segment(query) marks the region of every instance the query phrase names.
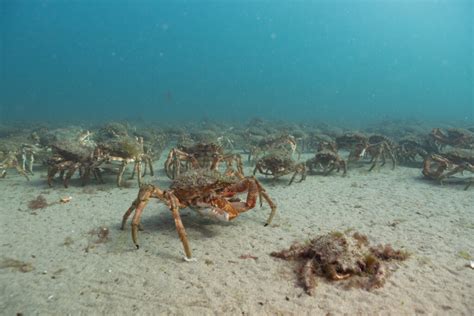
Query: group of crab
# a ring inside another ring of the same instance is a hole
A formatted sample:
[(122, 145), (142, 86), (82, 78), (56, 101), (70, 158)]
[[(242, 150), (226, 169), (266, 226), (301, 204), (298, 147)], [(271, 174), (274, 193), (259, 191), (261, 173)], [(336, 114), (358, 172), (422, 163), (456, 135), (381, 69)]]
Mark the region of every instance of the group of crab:
[(70, 180), (77, 172), (84, 185), (92, 174), (99, 182), (103, 182), (102, 174), (109, 171), (117, 174), (116, 181), (118, 186), (123, 186), (123, 175), (128, 164), (133, 164), (131, 179), (136, 174), (140, 185), (143, 177), (149, 171), (153, 176), (153, 165), (152, 160), (158, 157), (163, 146), (159, 145), (157, 140), (144, 143), (144, 136), (130, 135), (122, 125), (116, 123), (106, 125), (93, 132), (79, 128), (61, 128), (50, 130), (44, 128), (34, 131), (27, 137), (9, 137), (0, 141), (0, 177), (6, 177), (8, 169), (14, 169), (29, 180), (29, 175), (33, 174), (33, 162), (40, 160), (47, 168), (47, 184), (52, 187), (54, 178), (58, 175), (64, 186), (68, 187)]
[[(468, 130), (460, 129), (450, 129), (444, 130), (436, 128), (431, 131), (430, 137), (436, 145), (439, 150), (426, 155), (423, 162), (423, 175), (428, 178), (438, 181), (442, 183), (457, 174), (463, 174), (464, 171), (474, 173), (474, 134)], [(458, 178), (457, 180), (466, 182), (465, 189), (466, 191), (474, 181), (474, 176)]]
[(65, 187), (67, 187), (72, 176), (77, 172), (84, 185), (87, 181), (92, 173), (95, 179), (102, 183), (103, 179), (102, 175), (104, 171), (112, 170), (116, 172), (116, 182), (118, 186), (122, 186), (123, 182), (123, 175), (128, 164), (133, 164), (132, 178), (136, 175), (140, 186), (143, 177), (146, 173), (148, 169), (153, 176), (153, 168), (152, 157), (146, 149), (144, 145), (143, 137), (124, 135), (117, 135), (104, 140), (99, 138), (97, 141), (92, 138), (92, 133), (86, 130), (66, 137), (59, 137), (52, 141), (50, 145), (53, 153), (46, 161), (48, 168), (47, 182), (51, 187), (54, 177), (58, 174)]
[[(254, 208), (259, 200), (270, 205), (270, 214), (265, 225), (270, 224), (278, 208), (256, 176), (270, 176), (276, 179), (291, 174), (290, 185), (299, 174), (301, 183), (306, 177), (307, 173), (328, 175), (335, 170), (345, 175), (350, 164), (370, 163), (369, 171), (391, 162), (392, 170), (398, 164), (414, 164), (422, 161), (424, 176), (441, 182), (464, 171), (474, 172), (474, 137), (472, 131), (460, 129), (433, 129), (428, 135), (406, 134), (395, 141), (381, 133), (344, 132), (339, 130), (309, 133), (288, 128), (276, 132), (258, 120), (253, 125), (241, 130), (234, 127), (220, 130), (207, 122), (188, 131), (174, 126), (160, 132), (146, 131), (137, 131), (121, 124), (110, 124), (94, 129), (75, 129), (37, 130), (27, 137), (0, 142), (0, 176), (5, 178), (7, 169), (14, 168), (27, 179), (33, 171), (33, 163), (39, 154), (48, 167), (47, 182), (51, 186), (57, 174), (66, 188), (76, 172), (84, 185), (91, 176), (102, 182), (104, 173), (115, 173), (117, 185), (122, 186), (127, 165), (133, 165), (130, 178), (137, 177), (139, 186), (138, 194), (122, 217), (122, 230), (132, 215), (131, 233), (134, 244), (138, 248), (138, 233), (142, 214), (151, 199), (159, 199), (170, 209), (183, 246), (186, 260), (193, 260), (191, 249), (180, 215), (180, 209), (188, 207), (204, 215), (227, 221), (235, 219), (242, 213)], [(309, 246), (295, 245), (287, 251), (273, 254), (281, 258), (302, 258), (306, 261), (302, 269), (305, 286), (310, 293), (315, 275), (324, 275), (332, 279), (342, 279), (349, 275), (361, 275), (374, 272), (373, 278), (385, 271), (380, 263), (369, 268), (370, 263), (363, 256), (370, 255), (380, 258), (377, 252), (363, 243), (358, 245), (362, 252), (357, 252), (358, 257), (348, 266), (321, 256), (319, 252), (328, 250), (330, 245), (340, 247), (353, 244), (340, 236), (333, 235), (312, 241)], [(142, 179), (148, 171), (153, 177), (155, 160), (159, 158), (162, 150), (174, 141), (176, 145), (170, 149), (164, 163), (164, 173), (172, 182), (167, 189), (151, 184), (143, 183)], [(247, 163), (253, 167), (253, 176), (244, 175), (243, 153), (248, 155)], [(315, 155), (305, 161), (299, 161), (303, 152)], [(354, 252), (330, 254), (350, 257)], [(466, 186), (466, 190), (473, 181), (471, 176)], [(247, 194), (245, 199), (238, 198), (239, 194)]]
[[(254, 175), (258, 172), (263, 175), (278, 178), (287, 174), (294, 173), (289, 182), (290, 185), (298, 174), (301, 175), (300, 182), (304, 180), (308, 171), (313, 174), (329, 175), (335, 169), (338, 173), (341, 169), (344, 175), (346, 174), (348, 161), (354, 162), (368, 156), (372, 164), (369, 171), (374, 169), (381, 160), (380, 166), (384, 165), (387, 158), (391, 159), (393, 168), (395, 167), (396, 161), (394, 152), (395, 148), (394, 144), (388, 137), (376, 134), (368, 136), (358, 133), (347, 133), (333, 138), (323, 134), (317, 136), (312, 139), (316, 151), (313, 157), (303, 162), (298, 162), (292, 159), (296, 150), (298, 153), (298, 159), (301, 153), (297, 149), (297, 141), (293, 135), (279, 136), (272, 147), (267, 146), (259, 150), (265, 154), (260, 158), (256, 160)], [(342, 157), (340, 151), (347, 151), (349, 155), (347, 160)], [(270, 143), (268, 140), (265, 144)]]

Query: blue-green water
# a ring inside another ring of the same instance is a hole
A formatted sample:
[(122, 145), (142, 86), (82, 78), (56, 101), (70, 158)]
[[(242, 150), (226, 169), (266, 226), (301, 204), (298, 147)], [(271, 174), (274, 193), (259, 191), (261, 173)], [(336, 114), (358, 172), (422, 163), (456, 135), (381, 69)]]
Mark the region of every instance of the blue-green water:
[(2, 0), (0, 4), (1, 74), (0, 120), (5, 121), (24, 119), (41, 120), (88, 120), (135, 119), (166, 120), (210, 118), (217, 119), (246, 119), (257, 116), (276, 119), (335, 119), (360, 121), (395, 118), (474, 120), (473, 68), (473, 1), (463, 1), (87, 1), (26, 1)]

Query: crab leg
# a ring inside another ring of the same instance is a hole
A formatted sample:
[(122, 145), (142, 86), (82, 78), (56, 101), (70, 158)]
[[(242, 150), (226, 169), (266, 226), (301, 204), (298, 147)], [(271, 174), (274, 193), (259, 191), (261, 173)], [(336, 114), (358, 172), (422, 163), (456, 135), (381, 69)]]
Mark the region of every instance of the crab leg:
[(124, 172), (127, 165), (127, 162), (124, 160), (123, 160), (121, 165), (120, 165), (118, 174), (117, 179), (117, 185), (119, 188), (122, 184), (122, 181)]
[(33, 166), (35, 158), (34, 159), (34, 154), (31, 154), (30, 156), (29, 165), (29, 169), (28, 169), (31, 174), (33, 174)]
[(154, 176), (154, 171), (153, 167), (152, 160), (149, 156), (147, 159), (147, 161), (149, 166), (150, 172), (150, 176)]
[(168, 204), (173, 214), (177, 231), (184, 248), (186, 261), (193, 261), (191, 251), (185, 230), (180, 217), (179, 212), (180, 206), (182, 206), (176, 196), (171, 192), (164, 192), (158, 188), (152, 185), (143, 185), (140, 189), (137, 197), (125, 213), (122, 220), (121, 229), (123, 230), (127, 221), (131, 214), (135, 211), (132, 221), (132, 239), (137, 249), (139, 249), (138, 240), (138, 231), (141, 227), (140, 224), (140, 220), (143, 210), (147, 205), (150, 198), (157, 198)]
[(142, 180), (142, 162), (141, 160), (137, 160), (136, 164), (137, 178), (138, 184), (140, 187)]
[(134, 201), (123, 216), (121, 228), (123, 230), (128, 219), (132, 212), (135, 211), (135, 213), (132, 222), (132, 239), (137, 249), (139, 248), (138, 241), (137, 235), (138, 236), (137, 232), (140, 227), (140, 219), (143, 209), (147, 206), (148, 202), (151, 197), (158, 197), (162, 192), (157, 190), (158, 189), (151, 185), (147, 185), (140, 188), (137, 198)]
[(167, 192), (165, 195), (168, 199), (170, 202), (170, 206), (173, 216), (178, 234), (181, 241), (182, 242), (185, 253), (185, 258), (183, 258), (187, 261), (192, 261), (192, 254), (190, 246), (188, 241), (186, 232), (183, 224), (182, 223), (179, 212), (179, 202), (175, 195), (172, 193)]
[[(69, 182), (71, 178), (78, 168), (79, 168), (80, 164), (81, 163), (75, 163), (70, 166), (69, 167), (66, 174), (64, 179), (63, 182), (65, 188), (68, 188)], [(88, 178), (89, 169), (87, 169), (84, 173), (83, 178), (84, 180)]]

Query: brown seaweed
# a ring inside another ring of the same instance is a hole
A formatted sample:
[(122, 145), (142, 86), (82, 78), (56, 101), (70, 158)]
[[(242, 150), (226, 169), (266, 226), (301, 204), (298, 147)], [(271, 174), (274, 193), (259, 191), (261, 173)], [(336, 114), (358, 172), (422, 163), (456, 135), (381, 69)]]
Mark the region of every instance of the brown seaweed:
[(38, 195), (36, 198), (29, 201), (28, 206), (31, 210), (36, 210), (45, 208), (50, 205), (47, 202), (47, 201), (43, 195)]
[(0, 262), (0, 269), (11, 268), (12, 268), (17, 271), (25, 273), (28, 272), (35, 270), (32, 264), (28, 262), (24, 262), (16, 259), (8, 258), (3, 258)]

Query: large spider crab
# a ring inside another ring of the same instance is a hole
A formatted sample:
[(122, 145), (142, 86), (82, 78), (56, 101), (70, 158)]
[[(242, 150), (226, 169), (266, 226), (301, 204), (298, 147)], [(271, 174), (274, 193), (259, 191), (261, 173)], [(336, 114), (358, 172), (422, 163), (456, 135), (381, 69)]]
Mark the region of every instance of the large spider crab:
[(4, 178), (7, 173), (7, 169), (15, 168), (19, 174), (29, 180), (28, 174), (33, 174), (33, 167), (35, 159), (35, 156), (38, 152), (43, 150), (39, 144), (33, 144), (32, 141), (37, 141), (31, 137), (16, 136), (18, 137), (12, 137), (0, 140), (0, 178)]
[(211, 170), (218, 170), (221, 162), (225, 162), (228, 171), (232, 168), (235, 161), (237, 170), (241, 174), (243, 174), (243, 166), (240, 155), (236, 154), (226, 154), (221, 146), (213, 143), (198, 143), (191, 146), (181, 146), (171, 149), (165, 162), (164, 168), (167, 175), (170, 179), (174, 179), (184, 171), (191, 169), (196, 169), (201, 168)]
[[(468, 171), (474, 174), (474, 153), (460, 149), (440, 154), (433, 154), (428, 156), (424, 159), (422, 172), (425, 177), (438, 181), (442, 184), (444, 180), (456, 174)], [(467, 179), (465, 190), (469, 188), (474, 181), (474, 177), (472, 177)]]
[(126, 169), (127, 165), (133, 163), (133, 170), (130, 178), (132, 179), (136, 172), (139, 186), (142, 184), (142, 177), (146, 175), (147, 169), (150, 169), (150, 176), (154, 175), (153, 165), (151, 157), (144, 149), (144, 142), (142, 137), (137, 137), (123, 136), (100, 144), (97, 149), (97, 156), (105, 163), (118, 163), (120, 164), (117, 177), (117, 186), (122, 186), (123, 175)]
[(408, 135), (398, 140), (398, 145), (396, 149), (396, 155), (398, 160), (405, 163), (412, 163), (416, 161), (419, 156), (422, 160), (430, 154), (438, 152), (438, 148), (437, 148), (432, 140), (426, 137), (417, 136), (413, 135)]
[(333, 151), (337, 151), (337, 145), (335, 141), (329, 136), (324, 134), (318, 133), (313, 133), (306, 139), (305, 144), (305, 150), (314, 152), (314, 150), (320, 151), (324, 149), (328, 149)]
[[(259, 197), (262, 205), (262, 198), (268, 203), (271, 209), (270, 215), (265, 225), (270, 224), (276, 212), (276, 206), (260, 183), (253, 177), (246, 177), (238, 176), (238, 173), (224, 175), (214, 170), (196, 169), (198, 170), (190, 170), (174, 179), (172, 184), (168, 190), (163, 190), (156, 186), (149, 184), (141, 186), (137, 197), (123, 216), (122, 225), (123, 230), (130, 215), (135, 211), (132, 222), (132, 239), (136, 247), (139, 248), (137, 237), (142, 213), (151, 198), (159, 199), (169, 207), (173, 215), (178, 233), (184, 248), (185, 260), (190, 261), (192, 257), (191, 249), (180, 217), (179, 210), (188, 207), (196, 210), (201, 214), (214, 217), (226, 221), (233, 220), (242, 213), (254, 208)], [(245, 201), (238, 199), (235, 195), (247, 192), (247, 197)]]
[(357, 132), (352, 133), (346, 133), (343, 135), (336, 137), (335, 141), (338, 149), (344, 149), (349, 151), (349, 156), (348, 160), (350, 161), (357, 160), (364, 154), (369, 142), (367, 136)]
[[(250, 162), (253, 158), (257, 162), (260, 155), (264, 155), (268, 152), (277, 151), (282, 151), (287, 152), (290, 156), (294, 154), (297, 149), (297, 142), (294, 136), (288, 134), (284, 134), (277, 137), (267, 137), (259, 140), (257, 144), (251, 147), (249, 151), (248, 161)], [(298, 151), (298, 158), (300, 154)]]
[(392, 163), (392, 169), (394, 169), (396, 165), (396, 159), (394, 154), (395, 146), (393, 142), (387, 137), (383, 135), (375, 134), (369, 137), (364, 147), (361, 143), (355, 148), (353, 156), (354, 159), (358, 159), (366, 155), (370, 156), (370, 163), (373, 163), (369, 169), (371, 172), (376, 166), (380, 158), (382, 161), (380, 166), (384, 166), (386, 162), (386, 158), (387, 156), (391, 159)]
[(326, 234), (318, 236), (305, 244), (295, 243), (289, 249), (278, 252), (272, 252), (271, 256), (287, 260), (299, 260), (299, 281), (303, 286), (307, 294), (312, 295), (316, 286), (316, 276), (325, 278), (331, 281), (339, 281), (343, 283), (348, 287), (355, 286), (368, 290), (382, 286), (389, 273), (386, 261), (393, 260), (405, 260), (408, 256), (408, 252), (393, 249), (390, 245), (380, 245), (371, 247), (366, 236), (356, 232), (351, 235), (347, 233), (335, 232)]
[(435, 128), (431, 131), (430, 136), (442, 147), (449, 145), (455, 147), (467, 149), (474, 149), (474, 133), (466, 129), (452, 128), (447, 129), (443, 130), (439, 128)]
[(306, 179), (306, 168), (304, 163), (298, 163), (294, 161), (288, 153), (284, 152), (277, 151), (266, 155), (258, 160), (256, 164), (255, 168), (253, 172), (254, 176), (258, 172), (263, 175), (268, 176), (272, 176), (274, 179), (293, 173), (288, 185), (292, 184), (298, 174), (302, 175), (299, 181), (300, 182)]
[(47, 181), (49, 186), (52, 186), (52, 182), (56, 174), (59, 173), (60, 177), (63, 181), (63, 185), (67, 188), (70, 180), (78, 169), (83, 183), (84, 184), (87, 180), (92, 172), (97, 179), (102, 180), (98, 167), (103, 161), (97, 153), (95, 143), (90, 138), (91, 133), (87, 131), (81, 133), (77, 136), (66, 139), (55, 141), (51, 146), (53, 150), (53, 156), (47, 160), (48, 170)]
[(335, 169), (338, 173), (342, 167), (344, 176), (347, 172), (346, 162), (339, 156), (338, 152), (333, 150), (327, 149), (322, 149), (316, 153), (314, 157), (306, 161), (306, 166), (312, 174), (315, 170), (321, 170), (323, 175), (327, 175)]
[(0, 155), (0, 178), (5, 178), (7, 174), (7, 169), (14, 168), (17, 170), (18, 174), (19, 174), (25, 177), (28, 181), (30, 180), (27, 173), (18, 160), (17, 155), (17, 153), (11, 151), (7, 153)]

